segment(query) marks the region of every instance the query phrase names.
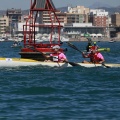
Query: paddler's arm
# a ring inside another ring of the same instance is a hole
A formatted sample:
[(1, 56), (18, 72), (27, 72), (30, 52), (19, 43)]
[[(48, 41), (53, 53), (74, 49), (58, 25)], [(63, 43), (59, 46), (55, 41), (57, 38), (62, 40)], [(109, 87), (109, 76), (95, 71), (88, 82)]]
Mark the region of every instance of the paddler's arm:
[(52, 60), (53, 57), (49, 55), (46, 55), (44, 52), (43, 54), (44, 58), (47, 60)]
[(98, 56), (100, 60), (99, 62), (101, 65), (104, 61), (105, 63), (105, 60), (102, 54), (100, 53), (98, 53)]
[(60, 59), (64, 62), (68, 62), (68, 60), (66, 59)]
[(88, 58), (88, 55), (83, 52), (82, 51), (82, 55), (84, 58)]
[(101, 64), (105, 62), (105, 60), (103, 58), (99, 63)]

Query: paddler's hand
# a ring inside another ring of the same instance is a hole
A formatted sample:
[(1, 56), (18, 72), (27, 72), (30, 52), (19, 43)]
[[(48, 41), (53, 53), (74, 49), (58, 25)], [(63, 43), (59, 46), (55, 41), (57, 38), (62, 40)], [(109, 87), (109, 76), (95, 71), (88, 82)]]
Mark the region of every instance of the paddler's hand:
[(103, 64), (103, 61), (101, 61), (98, 63)]
[(85, 54), (85, 52), (82, 52), (82, 54)]
[(68, 60), (66, 59), (64, 59), (63, 62), (68, 62)]
[(82, 52), (83, 57), (85, 54), (85, 52)]

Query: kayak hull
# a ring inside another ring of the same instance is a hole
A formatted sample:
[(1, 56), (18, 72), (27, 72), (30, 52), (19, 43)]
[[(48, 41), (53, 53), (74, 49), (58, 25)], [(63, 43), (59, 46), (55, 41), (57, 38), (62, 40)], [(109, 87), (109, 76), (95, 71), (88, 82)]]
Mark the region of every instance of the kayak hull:
[(61, 66), (66, 67), (71, 67), (73, 66), (68, 63), (64, 63), (50, 62), (39, 61), (30, 59), (15, 58), (0, 58), (0, 67), (10, 67), (25, 66), (36, 66), (40, 65), (43, 66), (58, 67), (63, 67)]
[(89, 68), (94, 67), (100, 67), (111, 68), (115, 67), (116, 68), (120, 67), (120, 64), (105, 63), (104, 65), (100, 64), (95, 64), (91, 63), (93, 64), (89, 63), (78, 63), (79, 65), (85, 67)]
[[(16, 58), (0, 58), (0, 67), (9, 67), (24, 66), (36, 66), (41, 65), (42, 66), (57, 67), (71, 67), (73, 66), (69, 63), (65, 63), (51, 62), (47, 62), (34, 60), (30, 59)], [(76, 63), (76, 66), (87, 67), (87, 68), (96, 67), (103, 67), (107, 66), (112, 67), (120, 67), (120, 64), (105, 64), (105, 66), (101, 65), (103, 64), (98, 64), (84, 63)]]

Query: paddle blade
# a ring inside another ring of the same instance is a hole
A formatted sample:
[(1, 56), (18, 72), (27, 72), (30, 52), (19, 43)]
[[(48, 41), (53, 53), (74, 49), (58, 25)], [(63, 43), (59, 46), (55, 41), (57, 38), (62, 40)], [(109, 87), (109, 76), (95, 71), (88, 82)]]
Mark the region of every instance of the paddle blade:
[(102, 65), (103, 66), (107, 68), (111, 68), (112, 67), (105, 65), (103, 62)]
[(67, 62), (65, 63), (68, 63), (72, 66), (81, 66), (79, 64), (72, 62), (65, 61)]
[(98, 50), (99, 52), (104, 51), (109, 52), (110, 50), (110, 48), (99, 48)]

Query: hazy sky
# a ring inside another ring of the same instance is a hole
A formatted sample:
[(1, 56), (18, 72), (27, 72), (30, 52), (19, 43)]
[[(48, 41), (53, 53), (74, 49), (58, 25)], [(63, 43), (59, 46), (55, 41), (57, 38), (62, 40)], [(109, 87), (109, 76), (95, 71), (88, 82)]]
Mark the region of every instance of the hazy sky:
[[(61, 7), (67, 6), (70, 5), (75, 6), (79, 5), (83, 5), (87, 7), (98, 1), (102, 2), (103, 3), (107, 4), (114, 7), (115, 6), (120, 6), (120, 0), (53, 0), (54, 4), (55, 4), (56, 8)], [(0, 0), (0, 10), (5, 10), (9, 8), (18, 8), (25, 9), (29, 9), (30, 3), (31, 0)]]

